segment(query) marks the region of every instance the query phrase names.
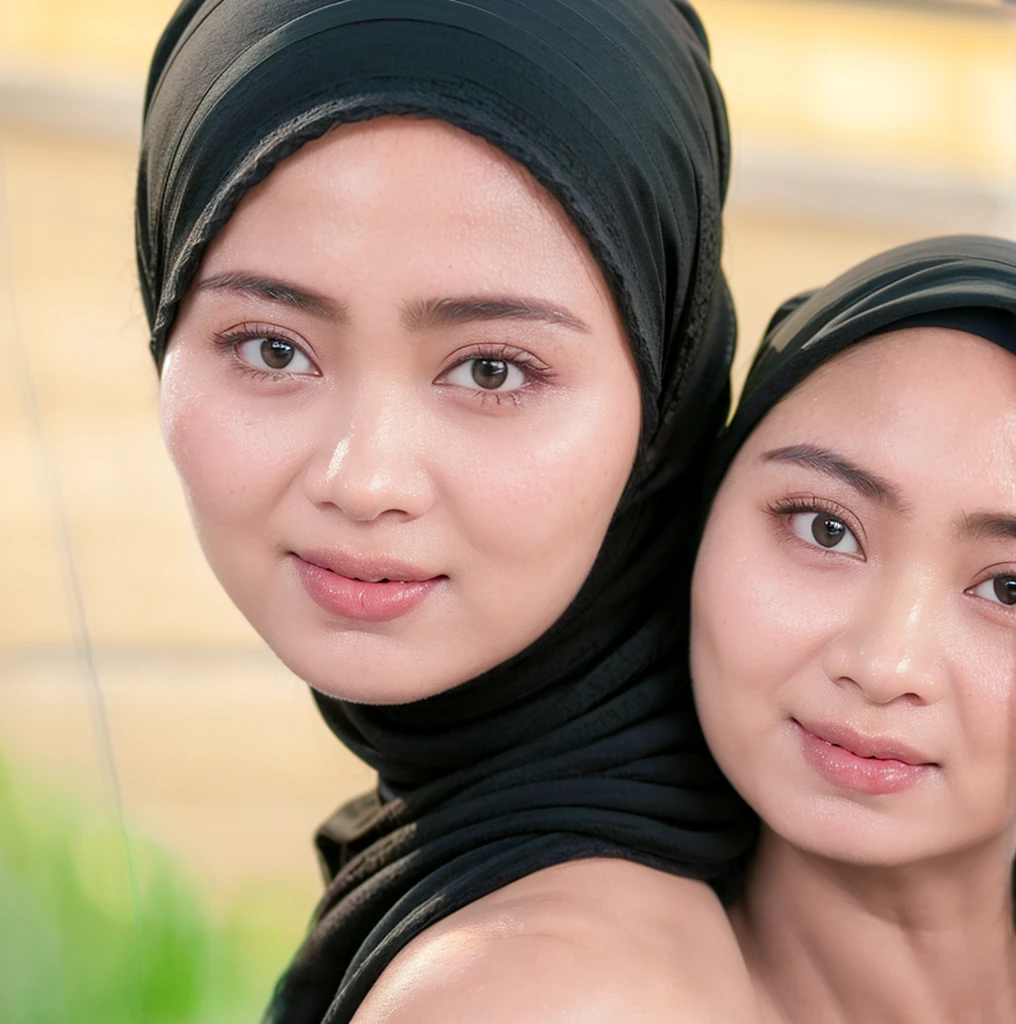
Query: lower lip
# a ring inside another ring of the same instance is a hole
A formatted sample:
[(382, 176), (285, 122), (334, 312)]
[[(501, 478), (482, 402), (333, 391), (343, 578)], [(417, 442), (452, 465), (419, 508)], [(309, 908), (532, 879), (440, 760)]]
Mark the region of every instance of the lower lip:
[(828, 743), (795, 722), (800, 733), (805, 757), (812, 768), (829, 781), (840, 787), (868, 794), (878, 795), (895, 793), (917, 784), (932, 770), (933, 766), (929, 764), (914, 765), (897, 760), (862, 757), (844, 748)]
[(401, 582), (367, 582), (347, 577), (294, 556), (302, 583), (313, 600), (326, 611), (347, 619), (370, 622), (390, 621), (409, 613), (428, 597), (447, 578), (443, 576), (421, 581)]

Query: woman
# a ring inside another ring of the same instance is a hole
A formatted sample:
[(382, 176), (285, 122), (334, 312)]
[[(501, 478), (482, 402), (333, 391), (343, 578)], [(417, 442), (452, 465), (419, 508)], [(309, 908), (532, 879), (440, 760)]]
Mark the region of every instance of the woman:
[(760, 841), (730, 917), (767, 1021), (1008, 1021), (1016, 1019), (1016, 965), (1012, 886), (1016, 827), (1016, 244), (985, 238), (947, 238), (903, 247), (865, 263), (817, 293), (784, 307), (761, 348), (716, 463), (723, 474), (702, 539), (693, 578), (691, 656), (696, 701), (707, 740), (725, 774), (762, 819)]
[[(317, 837), (330, 882), (305, 944), (278, 989), (267, 1019), (282, 1022), (481, 1019), (541, 1020), (566, 1014), (670, 1020), (678, 998), (695, 1011), (702, 955), (736, 953), (705, 880), (723, 874), (750, 841), (742, 810), (701, 744), (682, 664), (684, 590), (703, 453), (724, 418), (734, 321), (720, 266), (720, 212), (727, 176), (727, 125), (699, 22), (684, 2), (575, 0), (187, 0), (165, 32), (150, 73), (138, 194), (138, 259), (161, 388), (162, 423), (208, 559), (231, 597), (283, 660), (311, 685), (329, 727), (379, 772), (379, 790), (340, 809)], [(718, 1002), (713, 988), (699, 1019), (728, 1020), (749, 994), (746, 977)], [(682, 928), (658, 914), (664, 902), (682, 907)], [(687, 984), (654, 964), (684, 963)]]

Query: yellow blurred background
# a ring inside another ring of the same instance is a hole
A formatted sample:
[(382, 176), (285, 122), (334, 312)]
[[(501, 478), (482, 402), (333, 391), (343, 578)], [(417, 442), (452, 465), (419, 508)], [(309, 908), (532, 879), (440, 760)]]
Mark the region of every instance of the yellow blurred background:
[[(143, 73), (173, 0), (0, 0), (0, 359), (0, 675), (0, 755), (88, 801), (116, 801), (104, 735), (106, 730), (127, 821), (176, 852), (217, 917), (245, 907), (247, 927), (272, 932), (281, 951), (294, 946), (321, 888), (309, 836), (339, 801), (371, 785), (371, 773), (343, 750), (317, 719), (304, 686), (281, 667), (223, 596), (200, 554), (157, 429), (155, 380), (134, 273), (131, 206)], [(931, 234), (966, 231), (1016, 235), (1016, 23), (1000, 2), (849, 2), (845, 0), (698, 0), (732, 116), (735, 156), (725, 258), (742, 324), (738, 377), (771, 311), (791, 293), (819, 284), (877, 250)]]

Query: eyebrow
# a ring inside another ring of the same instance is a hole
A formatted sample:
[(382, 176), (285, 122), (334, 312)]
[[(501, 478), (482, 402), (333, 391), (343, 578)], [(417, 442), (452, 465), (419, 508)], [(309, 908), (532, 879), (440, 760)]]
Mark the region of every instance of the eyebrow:
[(403, 311), (403, 321), (408, 330), (416, 330), (437, 326), (452, 326), (481, 321), (513, 320), (541, 322), (583, 333), (591, 333), (589, 325), (568, 310), (540, 299), (512, 296), (445, 298), (414, 301), (406, 304)]
[(1016, 516), (1005, 513), (987, 512), (962, 516), (958, 522), (956, 532), (961, 539), (979, 540), (986, 539), (1001, 539), (1016, 540)]
[(340, 321), (347, 318), (346, 306), (323, 295), (277, 279), (239, 272), (213, 276), (198, 282), (196, 291), (230, 291), (235, 293), (252, 295), (318, 316)]
[[(566, 309), (540, 299), (512, 296), (439, 298), (406, 303), (403, 310), (403, 323), (410, 331), (435, 326), (453, 326), (477, 321), (510, 320), (537, 321), (583, 333), (591, 333), (589, 325)], [(278, 279), (236, 271), (207, 278), (197, 284), (196, 291), (225, 291), (251, 295), (340, 322), (348, 319), (347, 306), (331, 298)]]
[(771, 450), (760, 456), (760, 461), (777, 462), (790, 462), (818, 471), (845, 483), (864, 496), (901, 512), (906, 507), (899, 490), (896, 486), (875, 474), (865, 470), (833, 451), (809, 444), (801, 444)]

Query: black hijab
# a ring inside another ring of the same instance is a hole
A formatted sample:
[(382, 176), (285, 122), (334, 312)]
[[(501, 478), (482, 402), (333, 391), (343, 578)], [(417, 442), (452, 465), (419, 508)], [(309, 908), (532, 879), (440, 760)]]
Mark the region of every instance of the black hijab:
[(304, 945), (278, 988), (266, 1019), (287, 1024), (348, 1021), (387, 963), (426, 926), (486, 894), (543, 867), (582, 857), (617, 856), (704, 880), (722, 875), (751, 839), (744, 811), (706, 751), (691, 704), (686, 669), (687, 583), (705, 453), (725, 418), (735, 321), (720, 265), (720, 214), (728, 170), (727, 125), (700, 22), (681, 0), (184, 0), (157, 49), (148, 86), (137, 204), (138, 259), (154, 357), (161, 364), (176, 311), (206, 248), (244, 194), (286, 156), (334, 124), (396, 113), (440, 118), (486, 139), (525, 165), (562, 205), (584, 235), (616, 298), (636, 360), (643, 394), (643, 436), (635, 468), (590, 576), (566, 613), (529, 649), (473, 681), (426, 700), (382, 708), (316, 696), (332, 732), (379, 772), (379, 790), (344, 806), (320, 829), (318, 843), (330, 882)]
[(858, 265), (825, 287), (788, 300), (775, 314), (750, 369), (736, 413), (722, 436), (710, 472), (712, 494), (742, 444), (768, 412), (822, 363), (854, 344), (888, 331), (925, 326), (952, 328), (983, 337), (1016, 354), (1016, 243), (993, 237), (959, 236), (932, 239), (898, 247)]
[[(789, 298), (775, 311), (754, 358), (735, 413), (716, 443), (703, 486), (699, 533), (704, 529), (710, 505), (738, 451), (769, 411), (824, 362), (853, 345), (890, 331), (923, 326), (952, 328), (985, 338), (1016, 354), (1016, 243), (984, 235), (935, 238), (898, 247), (861, 263), (823, 288)], [(727, 903), (740, 899), (754, 850), (748, 849), (715, 884)]]

